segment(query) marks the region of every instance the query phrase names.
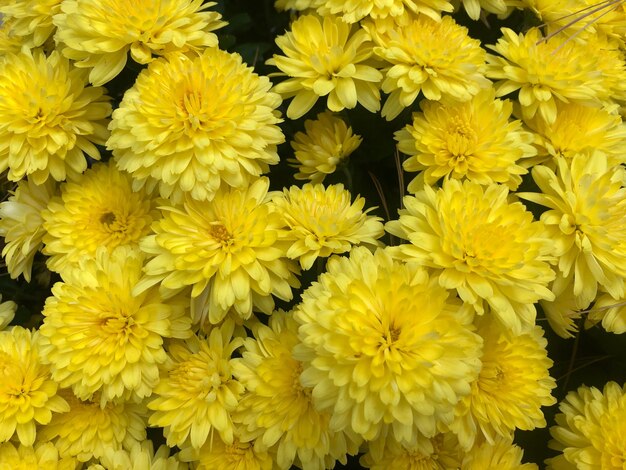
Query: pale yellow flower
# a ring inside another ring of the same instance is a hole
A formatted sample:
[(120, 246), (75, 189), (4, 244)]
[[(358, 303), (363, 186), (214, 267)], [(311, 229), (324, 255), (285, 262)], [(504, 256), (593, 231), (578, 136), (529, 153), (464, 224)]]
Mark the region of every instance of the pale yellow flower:
[(165, 445), (161, 445), (155, 453), (153, 442), (148, 439), (140, 443), (134, 443), (129, 450), (109, 448), (105, 449), (103, 456), (100, 458), (100, 462), (105, 465), (106, 470), (188, 470), (188, 465), (180, 461), (177, 456), (170, 456), (170, 449)]
[(348, 0), (313, 0), (313, 5), (317, 7), (319, 13), (323, 15), (333, 14), (338, 15), (347, 23), (355, 23), (365, 18), (370, 18), (376, 20), (384, 20), (390, 17), (394, 19), (409, 14), (416, 14), (420, 13), (428, 16), (437, 21), (441, 18), (441, 12), (453, 12), (453, 5), (448, 0)]
[(497, 437), (493, 443), (485, 442), (476, 445), (469, 451), (465, 455), (460, 466), (460, 470), (485, 470), (489, 469), (506, 470), (538, 470), (538, 466), (533, 463), (522, 463), (523, 450), (512, 442), (510, 437)]
[(592, 300), (585, 300), (579, 295), (574, 295), (573, 271), (566, 279), (558, 272), (550, 290), (554, 293), (554, 300), (550, 301), (544, 300), (540, 300), (540, 304), (551, 327), (555, 333), (563, 338), (573, 338), (579, 329), (577, 323), (582, 315), (581, 311), (586, 309), (590, 304)]
[(618, 334), (626, 333), (626, 294), (616, 299), (606, 293), (601, 293), (596, 299), (587, 316), (585, 327), (588, 328), (600, 322), (602, 326), (607, 332)]
[(483, 14), (490, 13), (501, 16), (506, 14), (509, 9), (510, 0), (461, 0), (464, 9), (472, 20), (479, 20), (482, 12)]
[(55, 27), (53, 23), (53, 16), (60, 12), (62, 0), (4, 0), (0, 6), (0, 13), (3, 17), (1, 22), (10, 21), (11, 25), (12, 34), (21, 38), (22, 43), (26, 45), (30, 48), (38, 47), (44, 44), (48, 38), (52, 36), (55, 31)]
[(77, 466), (76, 460), (72, 458), (60, 458), (58, 451), (52, 443), (46, 442), (37, 443), (33, 446), (18, 445), (10, 442), (0, 444), (0, 470), (75, 470)]
[[(15, 315), (17, 307), (16, 303), (12, 301), (5, 301), (0, 303), (0, 331), (5, 330), (10, 323), (13, 319)], [(0, 302), (2, 299), (2, 295), (0, 295)]]

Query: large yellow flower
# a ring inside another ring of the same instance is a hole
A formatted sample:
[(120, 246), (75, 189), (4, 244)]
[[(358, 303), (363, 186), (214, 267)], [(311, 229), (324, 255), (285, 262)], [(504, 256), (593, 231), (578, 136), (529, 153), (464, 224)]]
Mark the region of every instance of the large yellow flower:
[(275, 55), (266, 62), (281, 70), (277, 75), (290, 77), (273, 88), (285, 98), (294, 97), (287, 110), (287, 116), (292, 119), (297, 119), (310, 110), (320, 97), (327, 96), (327, 107), (333, 112), (354, 108), (359, 103), (371, 112), (377, 112), (380, 108), (379, 84), (383, 75), (372, 66), (373, 45), (367, 32), (358, 26), (351, 27), (338, 17), (330, 16), (320, 18), (316, 15), (311, 14), (302, 16), (292, 23), (291, 30), (276, 39), (276, 43), (285, 55)]
[(234, 426), (231, 415), (236, 408), (244, 389), (243, 385), (232, 377), (232, 353), (243, 343), (240, 338), (231, 339), (235, 323), (231, 321), (213, 329), (207, 338), (193, 336), (185, 341), (172, 341), (167, 348), (172, 360), (167, 363), (161, 380), (148, 404), (148, 408), (153, 411), (149, 419), (150, 426), (163, 426), (168, 445), (181, 447), (187, 444), (198, 449), (207, 443), (215, 443), (219, 437), (212, 435), (215, 430), (227, 444), (232, 444), (234, 439)]
[(42, 213), (45, 231), (43, 253), (49, 256), (47, 264), (51, 270), (62, 273), (76, 265), (83, 256), (94, 257), (98, 248), (103, 247), (110, 251), (119, 246), (125, 246), (138, 248), (139, 240), (150, 231), (150, 224), (158, 214), (155, 209), (156, 201), (145, 191), (133, 191), (131, 177), (117, 169), (112, 161), (105, 164), (96, 164), (74, 182), (68, 182), (61, 186), (61, 196), (51, 200), (46, 210)]
[(270, 180), (262, 177), (245, 190), (221, 190), (211, 202), (200, 202), (187, 197), (183, 206), (162, 206), (163, 218), (153, 224), (154, 235), (146, 236), (141, 243), (141, 249), (152, 257), (145, 267), (145, 277), (136, 290), (137, 293), (159, 282), (163, 290), (179, 290), (187, 286), (192, 286), (192, 313), (195, 320), (209, 319), (212, 324), (219, 323), (232, 307), (242, 318), (250, 318), (253, 307), (269, 315), (274, 308), (273, 294), (286, 301), (292, 298), (291, 287), (299, 287), (299, 283), (294, 274), (298, 269), (294, 262), (286, 259), (285, 242), (281, 242), (283, 221), (280, 215), (269, 202), (267, 193)]
[(23, 446), (32, 446), (35, 441), (37, 425), (47, 425), (51, 420), (54, 414), (65, 412), (69, 409), (67, 402), (57, 394), (58, 384), (51, 379), (48, 366), (41, 363), (41, 354), (39, 348), (38, 333), (33, 333), (19, 326), (16, 326), (4, 331), (0, 331), (0, 424), (0, 443), (5, 442), (15, 437)]
[(532, 146), (533, 135), (523, 129), (520, 121), (509, 121), (512, 111), (512, 102), (495, 99), (493, 87), (481, 92), (467, 102), (449, 103), (426, 101), (421, 103), (422, 113), (413, 115), (413, 122), (395, 134), (399, 150), (410, 156), (403, 162), (403, 169), (412, 172), (423, 172), (409, 183), (408, 191), (415, 193), (420, 190), (423, 183), (434, 185), (441, 177), (472, 180), (481, 184), (503, 183), (513, 190), (521, 183), (521, 175), (528, 173), (522, 160), (536, 155), (536, 149)]
[(0, 235), (4, 237), (4, 246), (2, 250), (2, 255), (5, 259), (8, 271), (12, 278), (16, 278), (21, 274), (30, 283), (33, 261), (35, 256), (42, 246), (44, 234), (42, 212), (47, 206), (51, 197), (56, 193), (57, 185), (53, 180), (47, 180), (43, 185), (37, 185), (32, 180), (18, 182), (17, 187), (8, 200), (0, 203)]
[(100, 153), (94, 144), (103, 145), (108, 136), (107, 125), (112, 106), (102, 87), (86, 87), (86, 73), (72, 65), (55, 50), (47, 58), (41, 50), (30, 51), (25, 48), (20, 53), (5, 55), (0, 63), (0, 172), (9, 169), (8, 178), (15, 182), (27, 176), (37, 184), (43, 184), (49, 176), (58, 181), (76, 177), (87, 168), (86, 153), (90, 158), (99, 159)]
[(56, 283), (43, 309), (44, 321), (40, 329), (42, 340), (42, 355), (50, 366), (53, 379), (63, 387), (72, 387), (76, 396), (84, 400), (92, 399), (97, 391), (102, 405), (110, 401), (130, 400), (138, 402), (151, 394), (159, 379), (159, 366), (168, 359), (162, 343), (165, 337), (186, 338), (191, 336), (191, 320), (186, 311), (185, 299), (162, 300), (156, 287), (134, 296), (132, 290), (142, 274), (143, 256), (129, 249), (119, 248), (111, 254), (101, 247), (95, 259), (87, 258), (80, 262), (78, 268), (65, 276), (65, 282)]
[(268, 449), (275, 455), (278, 468), (288, 470), (295, 464), (305, 470), (332, 468), (337, 460), (346, 463), (346, 454), (357, 454), (360, 441), (356, 436), (329, 430), (330, 414), (326, 412), (318, 412), (314, 406), (311, 388), (302, 386), (300, 380), (303, 364), (292, 357), (292, 349), (299, 342), (297, 334), (298, 326), (291, 314), (274, 313), (270, 319), (269, 327), (259, 324), (254, 329), (255, 338), (245, 339), (241, 358), (234, 359), (233, 373), (247, 389), (234, 416), (236, 420), (244, 424), (245, 435), (257, 439), (255, 447)]
[(333, 14), (341, 16), (342, 20), (348, 23), (355, 23), (367, 17), (377, 20), (384, 20), (389, 17), (393, 18), (406, 16), (409, 14), (416, 14), (421, 13), (439, 21), (442, 12), (453, 12), (453, 5), (447, 0), (355, 0), (348, 1), (342, 0), (313, 0), (313, 6), (317, 8), (318, 12), (323, 15)]
[(591, 302), (595, 298), (599, 285), (615, 298), (625, 295), (623, 279), (626, 275), (626, 190), (624, 186), (626, 172), (622, 166), (609, 167), (606, 155), (599, 152), (591, 155), (577, 155), (568, 161), (561, 157), (557, 157), (557, 173), (544, 166), (534, 166), (532, 175), (543, 194), (525, 193), (520, 196), (549, 208), (541, 217), (547, 228), (550, 237), (555, 243), (555, 253), (558, 257), (558, 267), (563, 277), (573, 276), (573, 295), (580, 297), (579, 303)]
[(346, 252), (356, 245), (363, 245), (374, 247), (381, 244), (376, 240), (385, 233), (380, 217), (367, 215), (373, 208), (364, 211), (365, 199), (359, 196), (351, 203), (352, 196), (349, 191), (344, 189), (342, 184), (327, 186), (306, 184), (301, 188), (293, 186), (273, 198), (273, 203), (285, 222), (288, 230), (284, 238), (291, 243), (285, 255), (291, 259), (299, 259), (302, 269), (309, 269), (317, 258)]
[(553, 439), (548, 446), (563, 453), (547, 461), (547, 470), (572, 470), (581, 468), (614, 469), (623, 469), (626, 464), (626, 456), (624, 442), (626, 434), (626, 389), (615, 382), (608, 382), (602, 391), (594, 387), (581, 386), (577, 391), (568, 393), (565, 399), (559, 406), (561, 413), (556, 416), (556, 426), (549, 428)]
[(390, 64), (385, 70), (385, 78), (382, 84), (382, 90), (389, 95), (382, 109), (382, 116), (389, 120), (394, 119), (405, 108), (411, 106), (421, 92), (429, 100), (439, 100), (443, 97), (461, 101), (467, 101), (482, 89), (490, 86), (490, 82), (483, 76), (486, 53), (480, 46), (480, 41), (470, 38), (467, 29), (459, 25), (449, 16), (444, 16), (440, 21), (421, 15), (409, 23), (377, 37), (378, 46), (374, 50), (377, 55)]
[(350, 258), (334, 257), (328, 261), (327, 270), (303, 295), (293, 315), (300, 324), (299, 336), (302, 343), (294, 347), (294, 358), (304, 362), (301, 382), (303, 386), (313, 388), (312, 396), (318, 411), (331, 413), (330, 426), (332, 430), (354, 432), (369, 441), (387, 433), (400, 442), (414, 442), (419, 432), (431, 438), (442, 425), (451, 423), (454, 407), (460, 399), (470, 393), (470, 384), (478, 376), (481, 339), (470, 330), (471, 311), (452, 299), (447, 292), (416, 263), (405, 264), (395, 261), (381, 248), (373, 255), (365, 246), (352, 249)]
[(433, 269), (443, 287), (457, 291), (463, 301), (473, 306), (477, 313), (483, 314), (487, 303), (493, 312), (516, 335), (533, 326), (536, 314), (534, 303), (541, 299), (554, 299), (548, 285), (555, 275), (549, 264), (553, 259), (554, 244), (548, 237), (543, 223), (533, 221), (533, 215), (519, 202), (509, 202), (507, 186), (494, 184), (484, 187), (472, 181), (444, 180), (443, 188), (436, 190), (428, 186), (414, 196), (404, 197), (405, 209), (400, 210), (400, 219), (387, 224), (386, 229), (391, 233), (410, 242), (393, 248), (394, 255), (404, 259), (417, 261)]
[(550, 393), (556, 385), (548, 370), (553, 365), (546, 352), (547, 342), (540, 327), (536, 326), (524, 334), (513, 336), (492, 317), (479, 317), (477, 333), (483, 338), (482, 368), (477, 380), (472, 383), (472, 393), (461, 400), (456, 409), (456, 420), (450, 427), (458, 436), (460, 444), (467, 450), (477, 442), (487, 441), (493, 445), (499, 437), (508, 438), (516, 429), (531, 430), (537, 427), (543, 427), (547, 424), (540, 407), (553, 405), (556, 401)]
[(125, 94), (119, 108), (113, 113), (112, 132), (106, 146), (112, 150), (119, 167), (131, 173), (135, 180), (135, 187), (158, 185), (162, 196), (182, 200), (182, 193), (190, 193), (194, 199), (210, 200), (221, 186), (231, 186), (245, 188), (256, 177), (268, 171), (269, 165), (279, 162), (275, 147), (285, 139), (277, 123), (281, 122), (276, 109), (281, 103), (280, 95), (269, 91), (272, 86), (267, 77), (259, 76), (243, 63), (241, 56), (210, 47), (202, 55), (194, 56), (177, 53), (154, 62), (139, 75), (134, 85)]
[(0, 445), (0, 470), (74, 470), (78, 467), (75, 458), (59, 458), (59, 452), (52, 443), (46, 442), (37, 443), (33, 446), (15, 445), (11, 441)]
[(149, 63), (154, 55), (163, 55), (178, 51), (197, 51), (218, 45), (217, 36), (211, 32), (225, 25), (220, 14), (206, 10), (216, 3), (197, 0), (63, 0), (60, 13), (54, 16), (54, 23), (58, 29), (55, 38), (63, 54), (74, 61), (77, 67), (90, 68), (89, 81), (96, 85), (105, 84), (119, 74), (126, 64), (128, 51), (135, 62), (143, 64)]
[(2, 22), (10, 21), (11, 25), (12, 34), (21, 38), (23, 44), (28, 45), (28, 47), (33, 48), (43, 45), (50, 36), (54, 33), (55, 29), (53, 22), (53, 16), (60, 12), (62, 0), (4, 0), (0, 6), (0, 13), (3, 17)]

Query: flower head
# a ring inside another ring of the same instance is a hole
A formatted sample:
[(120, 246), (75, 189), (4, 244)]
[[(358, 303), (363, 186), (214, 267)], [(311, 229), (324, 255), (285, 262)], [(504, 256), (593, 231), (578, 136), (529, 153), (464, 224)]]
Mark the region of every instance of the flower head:
[(111, 110), (111, 106), (103, 88), (86, 86), (86, 74), (72, 65), (55, 50), (47, 58), (41, 50), (30, 51), (25, 47), (19, 54), (6, 54), (0, 64), (0, 172), (9, 169), (8, 180), (17, 181), (27, 176), (40, 186), (50, 177), (58, 181), (68, 178), (75, 178), (87, 168), (86, 154), (91, 158), (100, 159), (99, 151), (94, 144), (103, 145), (109, 135), (106, 128)]
[(378, 46), (374, 50), (377, 55), (390, 64), (385, 70), (385, 78), (382, 84), (382, 90), (389, 95), (382, 109), (382, 116), (389, 120), (394, 119), (405, 108), (411, 106), (421, 92), (428, 100), (439, 100), (445, 97), (460, 101), (467, 101), (481, 89), (489, 86), (490, 82), (483, 76), (486, 53), (481, 47), (479, 41), (469, 37), (467, 28), (460, 26), (449, 16), (444, 16), (440, 21), (421, 15), (407, 24), (377, 37)]
[(339, 15), (346, 23), (356, 23), (368, 17), (375, 20), (384, 20), (388, 18), (393, 18), (402, 17), (411, 14), (416, 14), (421, 13), (430, 17), (435, 20), (439, 20), (442, 12), (453, 12), (453, 5), (448, 0), (387, 0), (383, 1), (371, 0), (356, 0), (352, 1), (336, 0), (313, 0), (313, 4), (321, 15)]
[(181, 460), (192, 462), (195, 470), (272, 470), (276, 468), (275, 463), (271, 455), (267, 452), (258, 448), (253, 441), (241, 439), (236, 435), (231, 443), (227, 443), (218, 436), (215, 436), (212, 441), (208, 442), (198, 449), (190, 447), (184, 448), (180, 454)]
[(490, 305), (493, 313), (517, 335), (534, 324), (536, 313), (533, 303), (541, 299), (554, 299), (548, 285), (554, 277), (550, 264), (554, 247), (547, 235), (543, 223), (534, 221), (532, 215), (521, 203), (508, 201), (508, 188), (495, 184), (484, 187), (472, 181), (444, 180), (443, 187), (437, 190), (427, 186), (414, 196), (404, 197), (405, 209), (400, 210), (400, 219), (386, 224), (387, 231), (410, 242), (393, 249), (395, 255), (407, 260), (414, 260), (434, 270), (441, 286), (456, 291), (463, 301), (473, 306), (478, 314), (484, 313), (486, 304)]
[(593, 299), (585, 300), (579, 295), (574, 295), (574, 289), (573, 272), (566, 279), (558, 272), (551, 288), (555, 299), (551, 301), (541, 300), (540, 304), (553, 331), (562, 338), (572, 338), (578, 330), (578, 321), (582, 315), (581, 311), (587, 308)]
[(129, 51), (133, 60), (141, 64), (149, 63), (154, 55), (165, 55), (174, 52), (198, 51), (204, 48), (218, 46), (217, 37), (212, 31), (225, 25), (220, 14), (206, 10), (216, 4), (212, 2), (205, 3), (201, 0), (127, 0), (63, 0), (60, 13), (54, 16), (54, 23), (58, 29), (55, 38), (65, 56), (75, 61), (77, 67), (90, 68), (89, 81), (96, 85), (103, 85), (119, 74), (126, 64)]
[(276, 43), (285, 55), (275, 55), (266, 63), (276, 66), (281, 72), (274, 75), (285, 75), (289, 78), (275, 86), (274, 90), (285, 98), (294, 97), (287, 110), (287, 116), (292, 119), (297, 119), (310, 110), (320, 97), (327, 96), (327, 107), (334, 112), (355, 108), (358, 102), (371, 112), (380, 110), (380, 97), (378, 85), (383, 75), (371, 65), (373, 46), (366, 31), (357, 26), (352, 27), (344, 22), (338, 17), (328, 16), (320, 18), (316, 15), (311, 14), (302, 16), (292, 23), (291, 30), (276, 39)]
[(294, 312), (299, 328), (300, 343), (294, 347), (294, 358), (304, 362), (301, 382), (303, 386), (313, 388), (312, 396), (318, 411), (332, 413), (330, 424), (332, 430), (348, 430), (370, 441), (385, 433), (400, 441), (414, 441), (419, 432), (431, 438), (440, 426), (451, 422), (454, 407), (461, 398), (470, 393), (470, 385), (480, 370), (480, 338), (473, 333), (467, 323), (470, 318), (466, 309), (449, 297), (448, 293), (416, 263), (404, 264), (393, 260), (386, 251), (379, 249), (374, 255), (367, 248), (357, 247), (352, 250), (349, 257), (332, 257), (328, 262), (326, 272), (304, 292), (301, 303)]
[(395, 134), (399, 150), (410, 156), (403, 162), (403, 168), (407, 171), (424, 171), (407, 186), (410, 192), (415, 193), (419, 190), (421, 182), (432, 185), (442, 178), (468, 179), (482, 184), (503, 183), (515, 190), (521, 182), (521, 175), (527, 173), (522, 160), (536, 155), (536, 149), (532, 146), (533, 138), (532, 134), (524, 130), (520, 121), (509, 121), (512, 110), (512, 103), (507, 100), (503, 101), (494, 98), (494, 90), (490, 88), (482, 91), (467, 102), (455, 103), (447, 103), (427, 101), (421, 103), (422, 113), (413, 115), (413, 122)]
[(62, 0), (11, 0), (0, 5), (0, 13), (3, 17), (1, 22), (10, 21), (11, 25), (12, 34), (21, 38), (22, 43), (28, 45), (28, 47), (33, 48), (43, 45), (50, 36), (54, 33), (55, 29), (53, 22), (53, 16), (60, 12)]
[(195, 200), (211, 200), (220, 187), (229, 186), (244, 188), (256, 177), (268, 171), (269, 165), (279, 162), (275, 147), (285, 139), (277, 124), (281, 121), (276, 110), (281, 103), (280, 95), (270, 92), (271, 83), (267, 77), (259, 76), (242, 62), (241, 56), (210, 47), (197, 57), (178, 53), (155, 61), (139, 75), (134, 85), (125, 94), (119, 108), (113, 113), (112, 132), (106, 146), (112, 150), (119, 168), (131, 173), (135, 180), (135, 188), (148, 184), (152, 187), (158, 185), (162, 196), (181, 201), (183, 193), (189, 193)]
[(11, 442), (0, 444), (0, 469), (5, 470), (32, 470), (36, 469), (55, 470), (74, 470), (77, 466), (77, 462), (72, 458), (59, 458), (59, 452), (52, 443), (46, 442), (37, 443), (33, 446), (17, 445)]
[(505, 15), (510, 7), (510, 4), (514, 4), (515, 0), (462, 0), (463, 8), (471, 19), (475, 20), (479, 20), (482, 11), (495, 14), (500, 16)]
[(483, 470), (487, 469), (510, 470), (538, 470), (537, 464), (531, 463), (521, 463), (523, 455), (523, 450), (519, 447), (511, 442), (510, 437), (497, 437), (493, 443), (485, 441), (474, 446), (471, 450), (467, 452), (462, 461), (460, 468), (463, 470)]
[(588, 328), (600, 322), (602, 326), (607, 332), (618, 334), (626, 333), (626, 288), (625, 295), (617, 299), (606, 293), (602, 293), (598, 296), (589, 312), (584, 326)]
[(293, 167), (298, 168), (298, 173), (295, 174), (295, 179), (302, 180), (309, 180), (314, 183), (322, 183), (326, 175), (334, 172), (339, 164), (345, 163), (350, 154), (360, 146), (362, 139), (359, 135), (353, 134), (351, 127), (347, 126), (344, 120), (327, 111), (317, 115), (317, 120), (306, 120), (304, 124), (306, 133), (297, 132), (291, 144), (295, 158), (288, 160)]
[(3, 17), (0, 23), (0, 56), (3, 56), (7, 54), (12, 54), (19, 53), (24, 45), (26, 39), (18, 35), (17, 35), (13, 28), (14, 19)]
[(288, 231), (284, 238), (292, 243), (285, 254), (291, 259), (299, 259), (302, 269), (309, 269), (317, 258), (346, 252), (356, 245), (378, 246), (377, 240), (384, 232), (380, 217), (366, 215), (373, 208), (363, 211), (366, 200), (358, 196), (352, 204), (352, 195), (340, 184), (327, 186), (306, 184), (301, 188), (294, 186), (283, 190), (283, 194), (273, 198), (273, 202), (286, 223)]
[(170, 456), (170, 449), (165, 445), (161, 445), (155, 453), (152, 440), (146, 440), (140, 443), (135, 443), (128, 449), (122, 449), (106, 448), (100, 460), (107, 470), (187, 470), (188, 466), (180, 461), (177, 456)]

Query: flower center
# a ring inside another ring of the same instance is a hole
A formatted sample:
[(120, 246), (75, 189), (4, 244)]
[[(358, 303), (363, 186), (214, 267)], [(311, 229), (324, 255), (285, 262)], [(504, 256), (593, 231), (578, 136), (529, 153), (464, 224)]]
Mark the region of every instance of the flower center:
[(224, 225), (220, 223), (216, 223), (211, 225), (209, 232), (211, 237), (223, 245), (231, 245), (233, 238)]
[(478, 138), (474, 129), (466, 122), (459, 118), (455, 118), (448, 134), (447, 143), (447, 149), (451, 156), (447, 164), (458, 172), (465, 173), (468, 168), (468, 157), (471, 157), (475, 149)]
[(106, 212), (100, 217), (100, 221), (103, 225), (107, 225), (108, 226), (112, 224), (116, 221), (116, 217), (114, 213), (112, 212)]

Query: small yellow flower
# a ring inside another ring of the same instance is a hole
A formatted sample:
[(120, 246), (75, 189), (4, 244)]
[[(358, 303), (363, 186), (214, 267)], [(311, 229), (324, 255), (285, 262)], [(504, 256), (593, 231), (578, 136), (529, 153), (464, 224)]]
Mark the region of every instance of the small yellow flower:
[[(8, 325), (10, 324), (14, 317), (17, 307), (16, 303), (12, 301), (6, 301), (0, 303), (0, 331), (5, 330)], [(2, 299), (2, 295), (0, 295), (0, 302)]]
[(481, 11), (488, 13), (492, 13), (501, 16), (506, 14), (510, 8), (509, 4), (514, 4), (515, 0), (461, 0), (464, 9), (470, 18), (474, 20), (480, 19)]
[(464, 456), (460, 468), (462, 470), (484, 470), (488, 469), (507, 470), (538, 470), (538, 466), (533, 463), (521, 463), (523, 455), (523, 450), (519, 447), (511, 442), (511, 438), (507, 437), (497, 437), (493, 443), (485, 442), (476, 445)]
[(119, 74), (125, 66), (129, 51), (133, 60), (141, 64), (149, 63), (154, 55), (165, 55), (173, 52), (199, 51), (207, 47), (217, 46), (218, 40), (213, 31), (225, 25), (219, 13), (207, 11), (215, 2), (205, 3), (201, 0), (120, 0), (64, 0), (61, 5), (61, 12), (54, 16), (54, 23), (58, 29), (55, 38), (63, 54), (81, 68), (90, 68), (89, 81), (95, 85), (103, 85)]
[(46, 442), (37, 443), (33, 446), (15, 445), (10, 442), (0, 444), (0, 470), (74, 470), (78, 467), (76, 460), (72, 458), (59, 458), (59, 452), (52, 443)]
[(355, 23), (368, 17), (375, 20), (384, 20), (390, 17), (395, 19), (410, 14), (416, 14), (421, 13), (428, 16), (437, 21), (441, 18), (441, 13), (446, 12), (450, 13), (454, 10), (452, 4), (446, 0), (353, 0), (349, 1), (341, 0), (313, 0), (313, 5), (317, 8), (319, 13), (323, 15), (333, 14), (338, 15), (347, 23)]
[(408, 192), (417, 193), (423, 184), (434, 185), (441, 178), (467, 179), (481, 184), (504, 183), (513, 191), (521, 184), (521, 175), (528, 173), (523, 160), (536, 155), (536, 149), (532, 146), (533, 135), (523, 129), (520, 120), (509, 121), (512, 111), (512, 102), (495, 99), (493, 87), (480, 92), (466, 103), (448, 103), (425, 101), (421, 103), (422, 113), (413, 114), (413, 122), (395, 134), (399, 150), (410, 156), (403, 162), (403, 169), (412, 172), (422, 172), (409, 183)]
[(25, 43), (25, 39), (17, 34), (13, 27), (15, 20), (5, 17), (4, 16), (0, 22), (0, 56), (3, 56), (7, 54), (15, 54), (20, 52)]
[(62, 0), (12, 0), (8, 1), (4, 1), (0, 8), (0, 13), (3, 17), (1, 22), (10, 21), (12, 33), (21, 38), (23, 44), (27, 44), (29, 48), (41, 47), (51, 35), (52, 36), (55, 30), (53, 22), (53, 16), (60, 12)]
[(285, 55), (275, 55), (266, 62), (275, 66), (281, 71), (273, 75), (286, 76), (290, 77), (274, 87), (274, 91), (281, 94), (285, 99), (294, 97), (287, 110), (287, 116), (291, 119), (297, 119), (310, 110), (320, 97), (327, 96), (327, 108), (334, 112), (354, 108), (359, 103), (372, 113), (380, 109), (379, 83), (382, 79), (382, 74), (372, 66), (373, 45), (367, 32), (358, 26), (351, 26), (342, 21), (340, 17), (327, 16), (320, 18), (316, 15), (310, 14), (302, 16), (292, 23), (291, 30), (276, 39), (276, 43)]
[(352, 128), (346, 125), (345, 121), (328, 111), (318, 114), (317, 120), (306, 120), (304, 124), (306, 133), (297, 132), (291, 145), (294, 151), (295, 158), (287, 160), (291, 165), (299, 170), (295, 175), (296, 180), (309, 180), (313, 183), (322, 183), (326, 175), (333, 173), (339, 165), (344, 164), (352, 152), (358, 148), (362, 141), (362, 137), (353, 133)]
[(188, 470), (188, 465), (180, 461), (177, 456), (170, 456), (170, 450), (167, 446), (162, 445), (154, 452), (153, 442), (148, 439), (142, 442), (133, 444), (129, 450), (123, 449), (114, 450), (114, 448), (107, 448), (100, 460), (107, 470)]
[(577, 322), (582, 316), (581, 310), (586, 310), (589, 306), (592, 300), (586, 300), (574, 294), (573, 271), (566, 279), (558, 272), (551, 287), (554, 297), (553, 301), (540, 300), (540, 304), (551, 327), (556, 334), (565, 339), (574, 337), (578, 330), (578, 326)]
[(589, 312), (584, 326), (588, 328), (596, 324), (601, 322), (602, 327), (608, 332), (619, 334), (626, 333), (626, 294), (618, 299), (614, 298), (610, 295), (602, 292), (597, 298)]

